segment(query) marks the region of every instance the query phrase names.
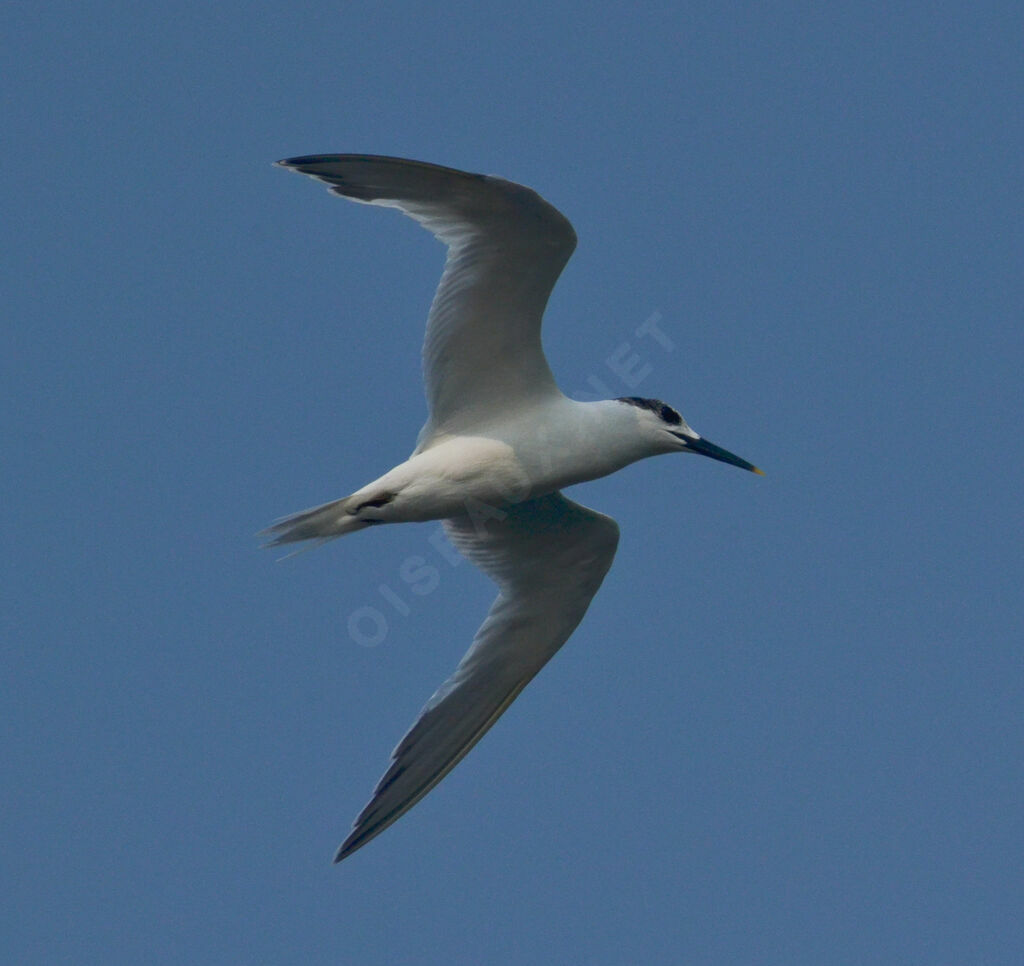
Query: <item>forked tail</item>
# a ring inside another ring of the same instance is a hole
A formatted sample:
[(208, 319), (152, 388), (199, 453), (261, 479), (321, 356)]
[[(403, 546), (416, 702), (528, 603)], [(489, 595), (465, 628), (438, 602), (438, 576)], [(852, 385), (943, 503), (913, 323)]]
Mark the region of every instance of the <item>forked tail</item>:
[(362, 520), (345, 509), (351, 498), (346, 497), (281, 518), (259, 534), (268, 538), (265, 547), (275, 547), (286, 544), (315, 539), (321, 542), (353, 532), (369, 526), (371, 521)]

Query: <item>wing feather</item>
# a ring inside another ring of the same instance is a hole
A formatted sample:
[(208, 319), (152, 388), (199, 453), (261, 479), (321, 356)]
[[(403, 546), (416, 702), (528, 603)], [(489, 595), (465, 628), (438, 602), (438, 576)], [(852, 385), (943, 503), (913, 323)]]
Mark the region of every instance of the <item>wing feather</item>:
[(424, 226), (449, 247), (444, 271), (430, 311), (423, 349), (424, 378), (431, 418), (420, 439), (425, 447), (434, 436), (473, 429), (512, 406), (559, 393), (545, 358), (540, 339), (542, 315), (555, 282), (575, 248), (576, 235), (567, 219), (533, 190), (497, 177), (473, 174), (421, 162), (366, 155), (315, 155), (288, 159), (279, 164), (329, 183), (333, 192), (356, 201), (397, 208)]
[(444, 521), (454, 544), (498, 584), (499, 594), (471, 646), (452, 675), (441, 685), (393, 752), (391, 764), (335, 856), (338, 862), (360, 848), (408, 811), (447, 775), (496, 721), (540, 669), (566, 641), (581, 620), (613, 561), (619, 530), (613, 519), (574, 503), (557, 492), (510, 508), (502, 519), (472, 520), (467, 517)]

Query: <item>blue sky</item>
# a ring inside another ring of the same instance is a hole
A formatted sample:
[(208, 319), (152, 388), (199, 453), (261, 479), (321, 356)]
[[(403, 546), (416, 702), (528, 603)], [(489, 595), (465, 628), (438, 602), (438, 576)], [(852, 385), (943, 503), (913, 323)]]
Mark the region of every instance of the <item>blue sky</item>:
[[(666, 4), (83, 3), (5, 7), (2, 372), (4, 836), (3, 948), (15, 963), (816, 963), (1020, 963), (1022, 955), (1022, 675), (1020, 382), (1022, 363), (1022, 13), (1014, 3)], [(701, 433), (766, 469), (765, 479), (705, 460), (658, 458), (570, 492), (621, 523), (618, 559), (581, 628), (466, 761), (408, 816), (339, 868), (329, 860), (418, 708), (455, 664), (493, 597), (485, 577), (447, 559), (433, 524), (373, 529), (279, 565), (252, 536), (273, 517), (351, 492), (406, 456), (424, 417), (417, 353), (443, 249), (394, 213), (348, 205), (269, 163), (292, 154), (386, 152), (501, 175), (534, 187), (572, 219), (581, 242), (548, 308), (544, 345), (565, 390), (664, 397)], [(354, 641), (347, 624), (358, 608), (376, 608), (388, 624), (376, 647)], [(416, 596), (401, 571), (411, 556), (438, 568), (434, 592)], [(636, 332), (656, 312), (671, 349)], [(635, 357), (631, 381), (614, 367)]]

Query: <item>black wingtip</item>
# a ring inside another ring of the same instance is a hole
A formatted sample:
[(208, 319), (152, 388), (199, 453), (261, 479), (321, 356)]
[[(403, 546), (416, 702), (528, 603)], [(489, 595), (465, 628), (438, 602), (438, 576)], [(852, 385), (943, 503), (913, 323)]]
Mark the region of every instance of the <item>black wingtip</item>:
[(311, 165), (335, 162), (346, 159), (353, 159), (369, 156), (329, 154), (319, 154), (317, 155), (299, 156), (283, 159), (274, 163), (280, 166), (292, 168), (302, 167)]
[(334, 864), (339, 863), (366, 845), (395, 821), (399, 815), (384, 823), (374, 823), (366, 827), (355, 826), (349, 835), (341, 844), (336, 852), (333, 860)]
[(337, 865), (359, 848), (365, 842), (350, 843), (350, 839), (346, 839), (337, 850), (333, 859), (333, 864)]

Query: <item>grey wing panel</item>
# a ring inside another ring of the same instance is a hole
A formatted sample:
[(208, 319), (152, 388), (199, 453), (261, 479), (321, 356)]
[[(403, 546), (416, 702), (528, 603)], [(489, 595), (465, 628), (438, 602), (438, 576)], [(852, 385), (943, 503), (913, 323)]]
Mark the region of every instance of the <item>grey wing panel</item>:
[(470, 648), (450, 678), (442, 684), (393, 753), (392, 762), (335, 858), (339, 861), (361, 847), (408, 811), (455, 767), (573, 632), (585, 613), (613, 560), (619, 531), (612, 520), (554, 494), (513, 507), (502, 521), (491, 520), (481, 530), (468, 518), (445, 522), (458, 547), (499, 584), (500, 592)]
[(312, 155), (279, 162), (284, 166), (327, 182), (335, 193), (360, 202), (395, 207), (419, 222), (448, 246), (448, 257), (429, 315), (423, 350), (424, 374), (432, 432), (451, 432), (485, 419), (520, 400), (559, 392), (542, 351), (540, 332), (543, 312), (554, 284), (575, 247), (576, 235), (567, 219), (533, 190), (496, 177), (473, 174), (415, 161), (360, 155)]

